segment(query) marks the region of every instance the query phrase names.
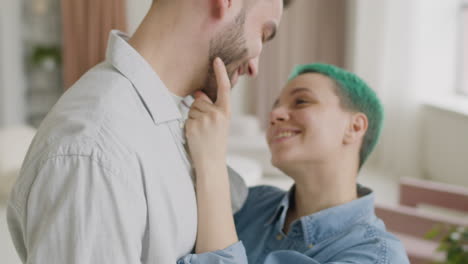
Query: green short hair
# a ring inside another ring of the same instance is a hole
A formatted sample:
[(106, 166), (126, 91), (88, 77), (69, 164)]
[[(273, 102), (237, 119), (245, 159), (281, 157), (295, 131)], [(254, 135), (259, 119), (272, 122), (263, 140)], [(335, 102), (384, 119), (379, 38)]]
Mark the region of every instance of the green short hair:
[(368, 129), (364, 137), (359, 156), (359, 167), (361, 167), (367, 159), (375, 147), (380, 136), (383, 124), (384, 112), (382, 104), (374, 91), (360, 78), (356, 75), (343, 69), (332, 65), (318, 63), (316, 64), (299, 65), (294, 68), (289, 78), (291, 80), (305, 73), (317, 73), (325, 75), (334, 81), (337, 85), (336, 91), (343, 107), (348, 110), (364, 113), (368, 119)]

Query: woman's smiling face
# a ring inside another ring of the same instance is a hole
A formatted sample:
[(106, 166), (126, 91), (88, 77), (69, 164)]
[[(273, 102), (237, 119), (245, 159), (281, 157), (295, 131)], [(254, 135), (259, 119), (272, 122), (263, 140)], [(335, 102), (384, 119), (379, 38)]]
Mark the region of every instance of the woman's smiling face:
[(270, 122), (267, 132), (267, 140), (272, 156), (272, 165), (284, 171), (289, 167), (305, 162), (320, 163), (332, 161), (339, 156), (346, 131), (350, 124), (352, 117), (352, 113), (344, 109), (336, 92), (337, 88), (335, 82), (326, 76), (318, 73), (305, 73), (290, 81), (282, 91), (270, 114)]

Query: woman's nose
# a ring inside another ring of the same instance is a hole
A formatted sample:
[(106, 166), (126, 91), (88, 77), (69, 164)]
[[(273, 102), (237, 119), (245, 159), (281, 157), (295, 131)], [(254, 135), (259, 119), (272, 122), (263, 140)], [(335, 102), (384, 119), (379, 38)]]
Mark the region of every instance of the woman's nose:
[(270, 124), (273, 125), (279, 122), (283, 122), (289, 119), (288, 110), (283, 107), (278, 107), (274, 109), (273, 109), (270, 114)]

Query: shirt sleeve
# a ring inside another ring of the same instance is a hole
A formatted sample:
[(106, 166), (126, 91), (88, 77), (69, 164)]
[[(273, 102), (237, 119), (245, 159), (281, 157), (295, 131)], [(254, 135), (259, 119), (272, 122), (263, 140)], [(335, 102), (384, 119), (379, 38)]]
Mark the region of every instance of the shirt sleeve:
[(100, 264), (104, 263), (123, 264), (141, 263), (142, 241), (144, 234), (146, 217), (145, 200), (141, 193), (135, 191), (136, 184), (131, 183), (125, 178), (118, 174), (118, 170), (103, 165), (91, 157), (83, 156), (60, 156), (48, 160), (42, 165), (31, 188), (26, 206), (23, 226), (21, 230), (26, 251), (22, 261), (26, 263), (45, 264), (74, 263)]
[(248, 188), (245, 182), (241, 176), (234, 169), (227, 165), (229, 179), (230, 185), (229, 183), (230, 188), (231, 198), (231, 206), (234, 214), (241, 210), (247, 199), (248, 195)]
[[(373, 257), (366, 256), (366, 252), (358, 252), (353, 254), (349, 254), (345, 257), (341, 257), (335, 260), (324, 262), (320, 262), (308, 256), (296, 251), (286, 250), (281, 250), (270, 253), (265, 259), (264, 264), (286, 264), (290, 263), (299, 264), (354, 264), (375, 263), (380, 260)], [(387, 258), (385, 258), (389, 261), (384, 263), (394, 263), (409, 264), (408, 258), (404, 255), (400, 256), (388, 256)], [(372, 253), (369, 255), (373, 255)]]
[(264, 264), (285, 264), (289, 263), (300, 264), (358, 264), (361, 262), (347, 261), (335, 261), (323, 263), (317, 261), (312, 258), (308, 257), (308, 256), (295, 251), (287, 250), (279, 250), (281, 251), (276, 251), (269, 254), (265, 259)]
[[(287, 263), (304, 264), (322, 264), (315, 260), (305, 255), (295, 251), (287, 250), (279, 250), (281, 251), (276, 251), (269, 254), (266, 258), (264, 262), (264, 264), (283, 264)], [(334, 264), (338, 264), (340, 263), (334, 262), (332, 263)]]
[(177, 264), (248, 264), (246, 252), (242, 242), (240, 241), (223, 250), (221, 250), (199, 254), (191, 254), (187, 255), (178, 261)]

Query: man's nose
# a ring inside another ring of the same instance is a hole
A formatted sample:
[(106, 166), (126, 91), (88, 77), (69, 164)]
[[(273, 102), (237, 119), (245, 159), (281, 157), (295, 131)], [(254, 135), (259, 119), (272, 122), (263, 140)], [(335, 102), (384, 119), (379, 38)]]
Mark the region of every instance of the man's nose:
[(248, 67), (247, 71), (248, 70), (247, 74), (251, 77), (256, 77), (258, 75), (258, 71), (259, 57), (256, 57), (256, 58), (249, 60)]

